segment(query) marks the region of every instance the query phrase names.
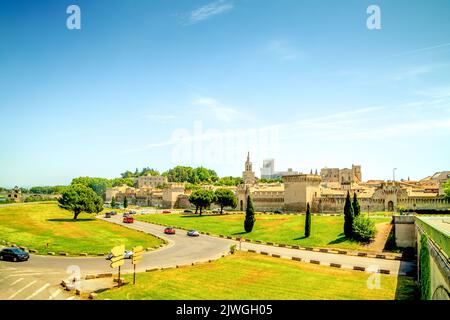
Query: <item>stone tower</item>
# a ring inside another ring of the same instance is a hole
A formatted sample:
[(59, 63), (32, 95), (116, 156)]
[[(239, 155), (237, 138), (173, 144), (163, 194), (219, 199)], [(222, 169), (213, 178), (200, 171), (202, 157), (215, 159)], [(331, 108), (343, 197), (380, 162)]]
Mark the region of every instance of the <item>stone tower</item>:
[(256, 181), (255, 175), (253, 171), (252, 170), (252, 163), (250, 160), (249, 152), (248, 151), (247, 159), (245, 163), (245, 169), (243, 173), (243, 176), (244, 184), (254, 184)]
[(309, 174), (300, 174), (298, 175), (283, 176), (284, 188), (285, 188), (284, 197), (285, 210), (290, 211), (305, 211), (307, 203), (309, 202), (312, 209), (314, 200), (320, 198), (321, 194), (320, 189), (321, 178), (319, 175)]

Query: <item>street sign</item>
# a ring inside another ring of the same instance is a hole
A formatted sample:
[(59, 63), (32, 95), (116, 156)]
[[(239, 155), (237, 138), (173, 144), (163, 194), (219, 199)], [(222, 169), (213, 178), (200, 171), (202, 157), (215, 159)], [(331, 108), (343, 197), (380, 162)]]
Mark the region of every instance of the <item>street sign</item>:
[(116, 268), (121, 266), (124, 265), (125, 261), (124, 260), (124, 255), (125, 247), (124, 245), (120, 245), (113, 248), (112, 248), (111, 252), (113, 256), (110, 261), (111, 261), (110, 267), (112, 268)]
[(134, 285), (136, 282), (136, 264), (140, 263), (142, 260), (142, 254), (144, 250), (142, 246), (138, 246), (133, 248), (132, 263), (134, 268), (133, 283)]
[(142, 246), (138, 246), (133, 248), (132, 263), (134, 265), (142, 261), (142, 254), (144, 250)]
[(116, 257), (119, 256), (124, 255), (125, 247), (125, 245), (118, 245), (120, 246), (113, 247), (111, 250), (112, 255)]
[(125, 261), (123, 257), (123, 256), (121, 257), (113, 257), (111, 260), (110, 267), (112, 268), (116, 268), (121, 266), (124, 265)]

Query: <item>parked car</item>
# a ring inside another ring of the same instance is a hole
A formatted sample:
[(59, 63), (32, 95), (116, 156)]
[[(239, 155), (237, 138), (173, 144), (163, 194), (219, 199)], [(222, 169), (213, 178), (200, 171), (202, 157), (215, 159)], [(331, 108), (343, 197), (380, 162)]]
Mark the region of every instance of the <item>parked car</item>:
[(123, 217), (129, 217), (130, 216), (129, 212), (125, 212), (124, 214), (123, 212)]
[(194, 230), (189, 230), (188, 232), (187, 230), (187, 235), (193, 237), (198, 237), (200, 235), (198, 231)]
[(10, 260), (15, 262), (20, 261), (27, 261), (29, 258), (29, 254), (25, 251), (19, 248), (15, 247), (10, 247), (12, 248), (5, 248), (0, 251), (0, 260)]
[(184, 213), (193, 213), (193, 211), (188, 209), (184, 210)]
[(111, 214), (112, 213), (108, 212), (104, 214), (106, 215), (103, 217), (107, 218), (111, 218)]
[[(127, 259), (131, 259), (133, 254), (133, 252), (129, 250), (125, 250), (124, 253), (124, 258)], [(111, 252), (106, 256), (106, 260), (111, 260), (113, 258), (113, 254)]]
[(130, 210), (129, 213), (132, 215), (138, 213), (134, 210)]
[(113, 215), (117, 215), (117, 212), (113, 211), (111, 211), (110, 214)]
[(277, 214), (283, 214), (283, 211), (279, 210), (275, 210), (274, 213)]
[(220, 209), (216, 208), (217, 209), (213, 209), (212, 212), (213, 213), (220, 213), (221, 212)]
[(167, 234), (175, 234), (176, 232), (174, 228), (172, 227), (167, 227), (164, 229), (164, 233)]
[(164, 214), (169, 214), (172, 212), (168, 210), (165, 210), (161, 212)]
[(134, 223), (134, 218), (132, 217), (128, 216), (123, 218), (123, 223)]

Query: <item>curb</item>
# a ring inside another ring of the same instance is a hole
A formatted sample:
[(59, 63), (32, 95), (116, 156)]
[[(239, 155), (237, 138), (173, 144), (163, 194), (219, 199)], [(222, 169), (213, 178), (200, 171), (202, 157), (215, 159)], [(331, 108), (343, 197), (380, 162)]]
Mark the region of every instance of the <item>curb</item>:
[[(325, 263), (318, 260), (305, 260), (300, 257), (293, 256), (289, 259), (294, 261), (307, 263), (325, 266), (328, 266), (334, 268), (339, 268), (344, 269), (342, 265), (343, 264), (333, 263)], [(270, 254), (266, 252), (262, 251), (259, 252), (255, 250), (249, 249), (247, 250), (242, 250), (250, 253), (254, 253), (272, 257), (277, 258), (282, 258), (281, 255), (277, 254)], [(368, 272), (365, 267), (357, 266), (346, 266), (345, 268), (350, 268), (352, 270), (357, 271)], [(379, 269), (377, 273), (389, 275), (392, 274), (390, 270), (386, 269)], [(404, 275), (400, 273), (399, 273), (398, 275)]]

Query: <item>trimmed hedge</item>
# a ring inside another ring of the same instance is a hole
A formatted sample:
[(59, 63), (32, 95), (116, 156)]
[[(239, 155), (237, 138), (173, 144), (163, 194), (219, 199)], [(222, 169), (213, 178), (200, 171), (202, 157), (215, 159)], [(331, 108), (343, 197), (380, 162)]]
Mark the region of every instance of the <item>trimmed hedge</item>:
[(376, 230), (374, 222), (368, 218), (361, 216), (356, 216), (353, 222), (353, 238), (358, 241), (361, 242), (368, 242), (374, 238), (376, 233)]
[(420, 246), (419, 259), (420, 265), (419, 276), (420, 296), (421, 300), (431, 300), (431, 288), (430, 265), (430, 256), (428, 246), (428, 239), (427, 235), (423, 234), (420, 240)]

